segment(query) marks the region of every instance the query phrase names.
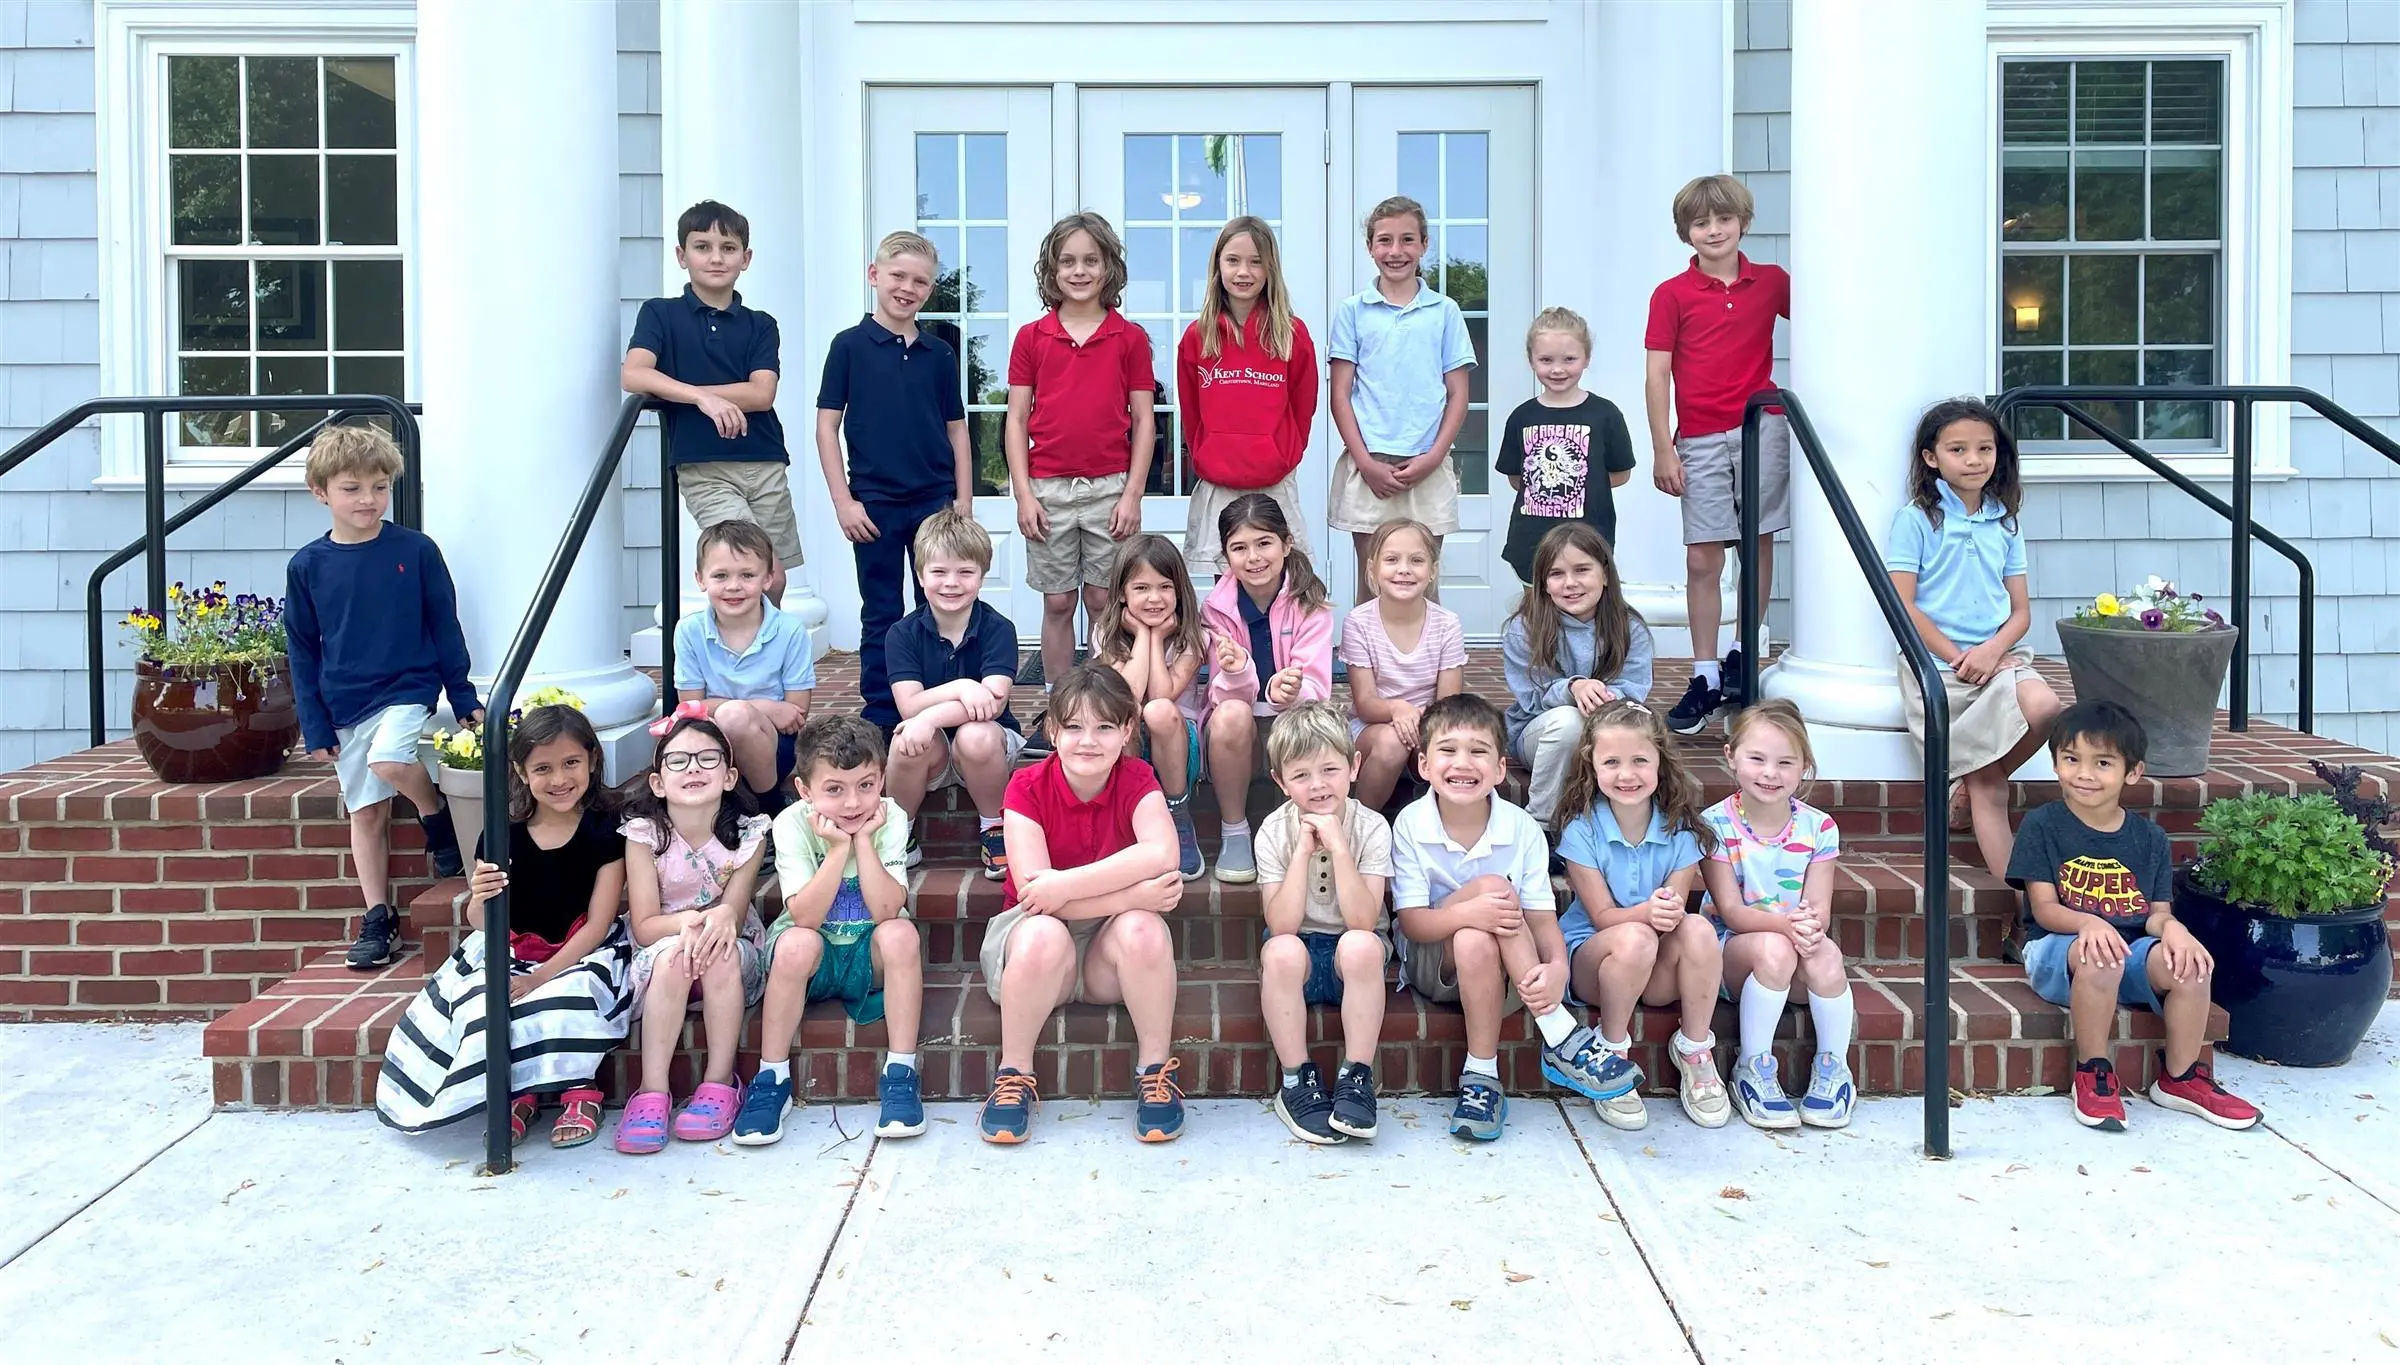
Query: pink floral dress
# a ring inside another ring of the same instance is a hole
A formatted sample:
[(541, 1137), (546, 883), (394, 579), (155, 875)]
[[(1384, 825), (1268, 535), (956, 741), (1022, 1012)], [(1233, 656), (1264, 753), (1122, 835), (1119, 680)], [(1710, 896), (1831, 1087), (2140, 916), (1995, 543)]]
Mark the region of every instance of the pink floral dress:
[[(627, 840), (651, 850), (654, 857), (662, 912), (673, 914), (717, 905), (735, 871), (759, 855), (772, 827), (769, 818), (755, 815), (741, 818), (738, 847), (729, 849), (712, 837), (695, 849), (669, 822), (638, 818), (627, 820), (619, 829)], [(762, 999), (765, 977), (765, 926), (754, 905), (746, 908), (735, 946), (746, 1004), (754, 1006)], [(634, 1019), (639, 1020), (657, 957), (679, 942), (681, 935), (673, 935), (636, 950), (632, 965), (630, 988)], [(694, 981), (690, 1008), (698, 1008), (701, 997), (699, 983)], [(760, 886), (769, 885), (762, 861)]]

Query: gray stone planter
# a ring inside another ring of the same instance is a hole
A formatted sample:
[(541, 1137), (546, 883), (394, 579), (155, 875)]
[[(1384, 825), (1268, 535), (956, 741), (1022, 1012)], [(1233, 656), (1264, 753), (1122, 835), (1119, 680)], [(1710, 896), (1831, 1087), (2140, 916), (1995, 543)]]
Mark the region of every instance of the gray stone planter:
[(2239, 628), (2180, 633), (2144, 630), (2138, 626), (2102, 627), (2062, 618), (2056, 626), (2078, 700), (2107, 700), (2124, 707), (2143, 723), (2148, 741), (2147, 773), (2153, 777), (2201, 776), (2208, 768), (2214, 710), (2227, 676)]

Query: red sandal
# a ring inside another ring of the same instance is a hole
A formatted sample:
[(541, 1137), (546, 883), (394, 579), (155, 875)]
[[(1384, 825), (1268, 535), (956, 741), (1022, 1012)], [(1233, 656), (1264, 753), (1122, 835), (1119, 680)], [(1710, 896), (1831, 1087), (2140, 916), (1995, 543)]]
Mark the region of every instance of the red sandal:
[(538, 1113), (540, 1102), (539, 1097), (529, 1094), (514, 1096), (510, 1104), (510, 1118), (512, 1146), (522, 1142), (527, 1135), (531, 1123)]
[(564, 1149), (583, 1145), (596, 1138), (601, 1121), (604, 1096), (600, 1090), (586, 1087), (568, 1091), (560, 1096), (563, 1108), (551, 1131), (550, 1142), (555, 1149)]

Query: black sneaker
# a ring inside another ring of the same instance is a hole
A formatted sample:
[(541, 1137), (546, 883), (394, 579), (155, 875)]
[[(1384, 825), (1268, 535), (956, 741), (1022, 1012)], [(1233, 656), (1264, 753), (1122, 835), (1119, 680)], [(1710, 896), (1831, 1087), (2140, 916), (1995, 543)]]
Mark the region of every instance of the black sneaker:
[(1738, 645), (1730, 649), (1721, 662), (1722, 693), (1724, 706), (1736, 709), (1747, 707), (1753, 701), (1744, 683), (1744, 653)]
[(379, 904), (370, 908), (365, 917), (358, 936), (346, 954), (346, 966), (355, 971), (372, 970), (389, 964), (396, 956), (400, 937), (397, 916), (389, 905)]
[(464, 871), (461, 849), (449, 806), (446, 801), (440, 808), (419, 816), (433, 875), (439, 879), (462, 876)]
[(1337, 1072), (1332, 1107), (1331, 1126), (1336, 1132), (1363, 1139), (1376, 1137), (1378, 1115), (1377, 1094), (1371, 1065), (1346, 1061)]
[(1717, 688), (1711, 686), (1696, 673), (1692, 678), (1682, 698), (1670, 712), (1667, 719), (1667, 727), (1676, 734), (1687, 735), (1698, 733), (1712, 716), (1725, 704), (1725, 695)]
[(1324, 1090), (1319, 1069), (1314, 1062), (1306, 1062), (1299, 1068), (1296, 1079), (1282, 1086), (1273, 1101), (1273, 1110), (1295, 1137), (1312, 1144), (1331, 1145), (1346, 1141), (1342, 1135), (1334, 1131), (1331, 1121), (1335, 1106)]
[(1025, 742), (1020, 751), (1025, 754), (1039, 756), (1052, 752), (1053, 747), (1046, 733), (1047, 712), (1045, 708), (1025, 730)]

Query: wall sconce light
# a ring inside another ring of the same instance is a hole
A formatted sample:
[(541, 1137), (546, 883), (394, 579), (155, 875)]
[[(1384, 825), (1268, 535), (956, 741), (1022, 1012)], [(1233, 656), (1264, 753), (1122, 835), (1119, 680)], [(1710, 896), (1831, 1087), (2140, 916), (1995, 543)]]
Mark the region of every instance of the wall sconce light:
[(2037, 304), (2020, 304), (2013, 307), (2013, 318), (2015, 330), (2020, 333), (2030, 333), (2039, 329), (2042, 308)]
[(1160, 193), (1161, 201), (1171, 209), (1189, 210), (1198, 206), (1204, 196), (1194, 191), (1170, 191)]

